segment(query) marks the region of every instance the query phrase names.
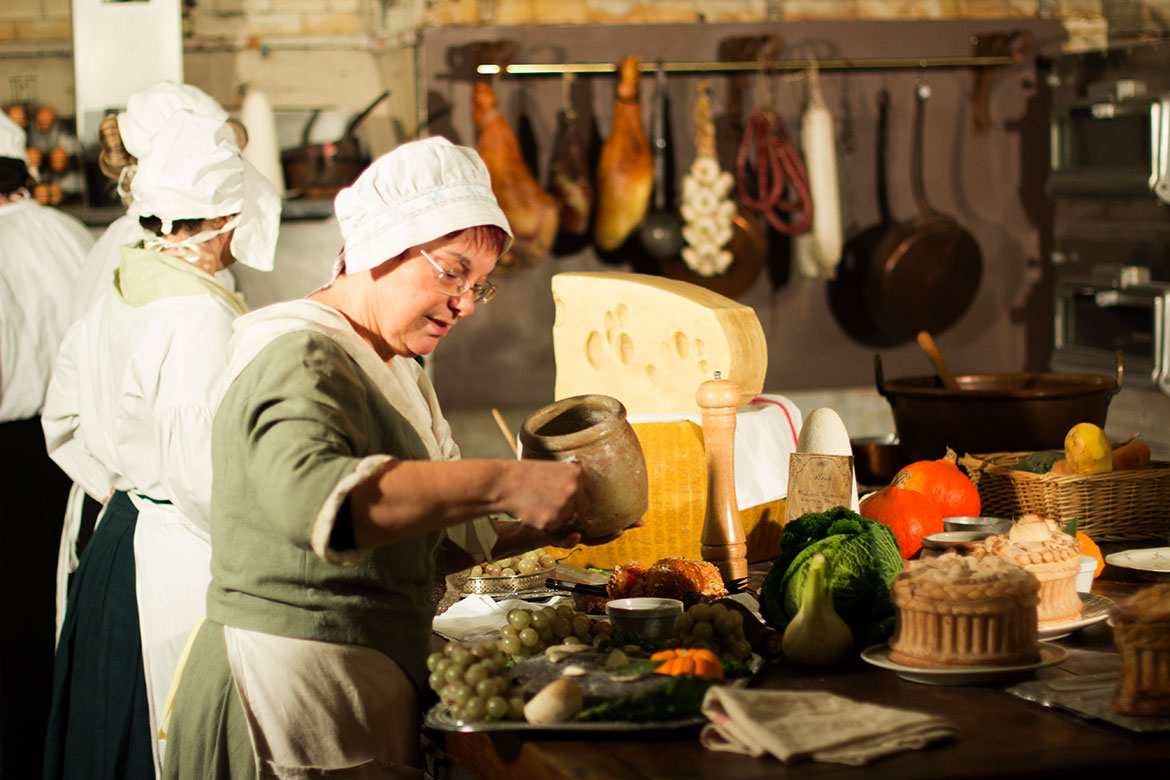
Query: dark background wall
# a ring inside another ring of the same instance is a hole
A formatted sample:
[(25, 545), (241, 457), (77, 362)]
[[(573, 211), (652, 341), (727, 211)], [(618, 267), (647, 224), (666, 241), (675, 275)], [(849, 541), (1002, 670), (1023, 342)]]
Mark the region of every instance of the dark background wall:
[[(470, 98), (476, 44), (508, 41), (518, 62), (614, 62), (635, 53), (648, 62), (718, 60), (721, 42), (733, 37), (773, 35), (783, 39), (783, 59), (947, 57), (971, 55), (973, 36), (1027, 29), (1035, 42), (1019, 64), (991, 71), (988, 94), (989, 132), (973, 132), (974, 71), (964, 69), (860, 70), (821, 73), (824, 96), (837, 121), (839, 174), (846, 238), (878, 222), (875, 179), (877, 93), (890, 91), (890, 201), (894, 219), (908, 219), (914, 212), (910, 180), (911, 130), (917, 80), (925, 80), (933, 88), (926, 115), (925, 167), (927, 195), (935, 208), (954, 217), (975, 236), (982, 252), (983, 274), (973, 303), (954, 325), (935, 337), (955, 372), (1046, 370), (1052, 343), (1050, 248), (1051, 214), (1046, 194), (1048, 90), (1036, 68), (1035, 55), (1057, 53), (1064, 31), (1056, 21), (1014, 19), (945, 21), (571, 27), (499, 27), (424, 30), (420, 52), (420, 115), (431, 117), (430, 130), (465, 144), (475, 144)], [(537, 405), (553, 400), (551, 275), (562, 271), (607, 270), (658, 272), (634, 247), (602, 256), (588, 245), (576, 252), (547, 258), (538, 267), (499, 279), (503, 293), (450, 333), (434, 356), (436, 386), (446, 406)], [(929, 366), (914, 342), (892, 345), (849, 326), (830, 302), (828, 282), (801, 278), (790, 261), (789, 239), (772, 233), (768, 266), (736, 299), (755, 308), (769, 343), (767, 390), (781, 392), (817, 388), (874, 386), (873, 354), (881, 352), (887, 378), (929, 373)], [(535, 151), (538, 180), (545, 181), (562, 88), (559, 76), (499, 76), (493, 81), (504, 116)], [(669, 76), (671, 142), (676, 177), (686, 170), (694, 156), (692, 110), (697, 78), (708, 79), (713, 97), (722, 167), (733, 171), (738, 137), (732, 137), (727, 108), (729, 75), (710, 73)], [(609, 134), (616, 76), (609, 74), (580, 76), (572, 90), (573, 105), (603, 138)], [(795, 136), (805, 95), (804, 76), (778, 75), (769, 79), (784, 126)], [(654, 77), (645, 75), (641, 91), (644, 123), (648, 129)]]

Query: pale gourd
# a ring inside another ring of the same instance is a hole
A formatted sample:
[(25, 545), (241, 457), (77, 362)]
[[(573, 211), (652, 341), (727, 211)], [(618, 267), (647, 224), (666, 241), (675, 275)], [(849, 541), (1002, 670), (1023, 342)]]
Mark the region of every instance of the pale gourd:
[[(797, 442), (797, 452), (847, 456), (852, 456), (852, 447), (849, 435), (845, 426), (839, 415), (832, 408), (820, 407), (812, 411), (804, 421)], [(853, 479), (850, 509), (856, 511), (860, 508), (855, 475)]]
[(561, 677), (545, 686), (524, 705), (523, 712), (526, 722), (541, 725), (564, 723), (574, 718), (583, 706), (583, 692), (578, 682), (571, 677)]
[(1091, 474), (1111, 471), (1113, 467), (1112, 447), (1104, 431), (1093, 423), (1083, 422), (1075, 425), (1068, 431), (1065, 440), (1065, 458), (1073, 474)]
[(804, 666), (831, 666), (841, 663), (850, 657), (854, 644), (852, 631), (834, 609), (829, 575), (826, 571), (827, 560), (823, 553), (817, 552), (811, 558), (804, 587), (800, 609), (782, 634), (781, 649), (786, 659), (792, 663)]

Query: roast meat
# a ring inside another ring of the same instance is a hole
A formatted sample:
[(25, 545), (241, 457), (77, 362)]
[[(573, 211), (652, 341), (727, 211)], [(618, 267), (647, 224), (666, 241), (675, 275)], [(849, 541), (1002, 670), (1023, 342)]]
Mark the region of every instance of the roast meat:
[(629, 236), (644, 220), (651, 198), (653, 183), (653, 161), (650, 145), (642, 124), (639, 94), (640, 57), (628, 56), (622, 60), (613, 119), (612, 132), (603, 145), (597, 175), (597, 211), (594, 227), (594, 241), (602, 250), (613, 250), (623, 244)]
[(558, 201), (542, 189), (523, 158), (516, 136), (506, 120), (497, 109), (497, 97), (486, 81), (477, 81), (473, 93), (473, 115), (478, 135), (478, 150), (489, 171), (493, 192), (514, 233), (514, 242), (510, 250), (498, 263), (497, 271), (520, 270), (534, 266), (547, 256), (558, 231)]

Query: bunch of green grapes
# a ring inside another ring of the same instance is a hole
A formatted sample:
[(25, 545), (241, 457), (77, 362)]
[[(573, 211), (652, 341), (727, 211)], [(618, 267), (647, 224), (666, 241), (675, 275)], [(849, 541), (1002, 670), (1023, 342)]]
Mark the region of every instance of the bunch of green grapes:
[(676, 618), (672, 643), (677, 647), (709, 649), (718, 654), (727, 655), (741, 661), (747, 661), (752, 655), (752, 647), (745, 637), (742, 613), (718, 603), (712, 605), (697, 602)]
[(594, 621), (586, 614), (567, 604), (562, 604), (555, 607), (547, 606), (537, 609), (515, 608), (506, 613), (507, 624), (501, 628), (500, 650), (512, 658), (519, 660), (540, 652), (550, 645), (579, 643), (595, 645), (612, 629), (607, 621)]
[(542, 570), (556, 568), (557, 558), (539, 548), (528, 552), (520, 556), (507, 558), (478, 565), (472, 567), (469, 573), (470, 577), (527, 575)]
[(461, 721), (523, 720), (524, 699), (514, 688), (508, 669), (507, 658), (495, 642), (469, 646), (451, 641), (442, 652), (431, 653), (426, 661), (429, 672), (428, 684), (439, 696), (453, 717)]

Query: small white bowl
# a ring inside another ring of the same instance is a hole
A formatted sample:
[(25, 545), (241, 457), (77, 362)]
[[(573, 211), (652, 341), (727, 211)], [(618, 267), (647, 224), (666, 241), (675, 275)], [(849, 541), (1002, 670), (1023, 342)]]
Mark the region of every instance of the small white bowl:
[(606, 614), (614, 624), (626, 629), (651, 638), (664, 639), (673, 635), (675, 618), (683, 612), (683, 602), (677, 599), (644, 597), (612, 600), (606, 604)]
[(1076, 579), (1076, 591), (1082, 593), (1090, 593), (1093, 581), (1093, 577), (1098, 562), (1096, 558), (1092, 556), (1083, 555), (1081, 559), (1081, 564), (1079, 572)]

